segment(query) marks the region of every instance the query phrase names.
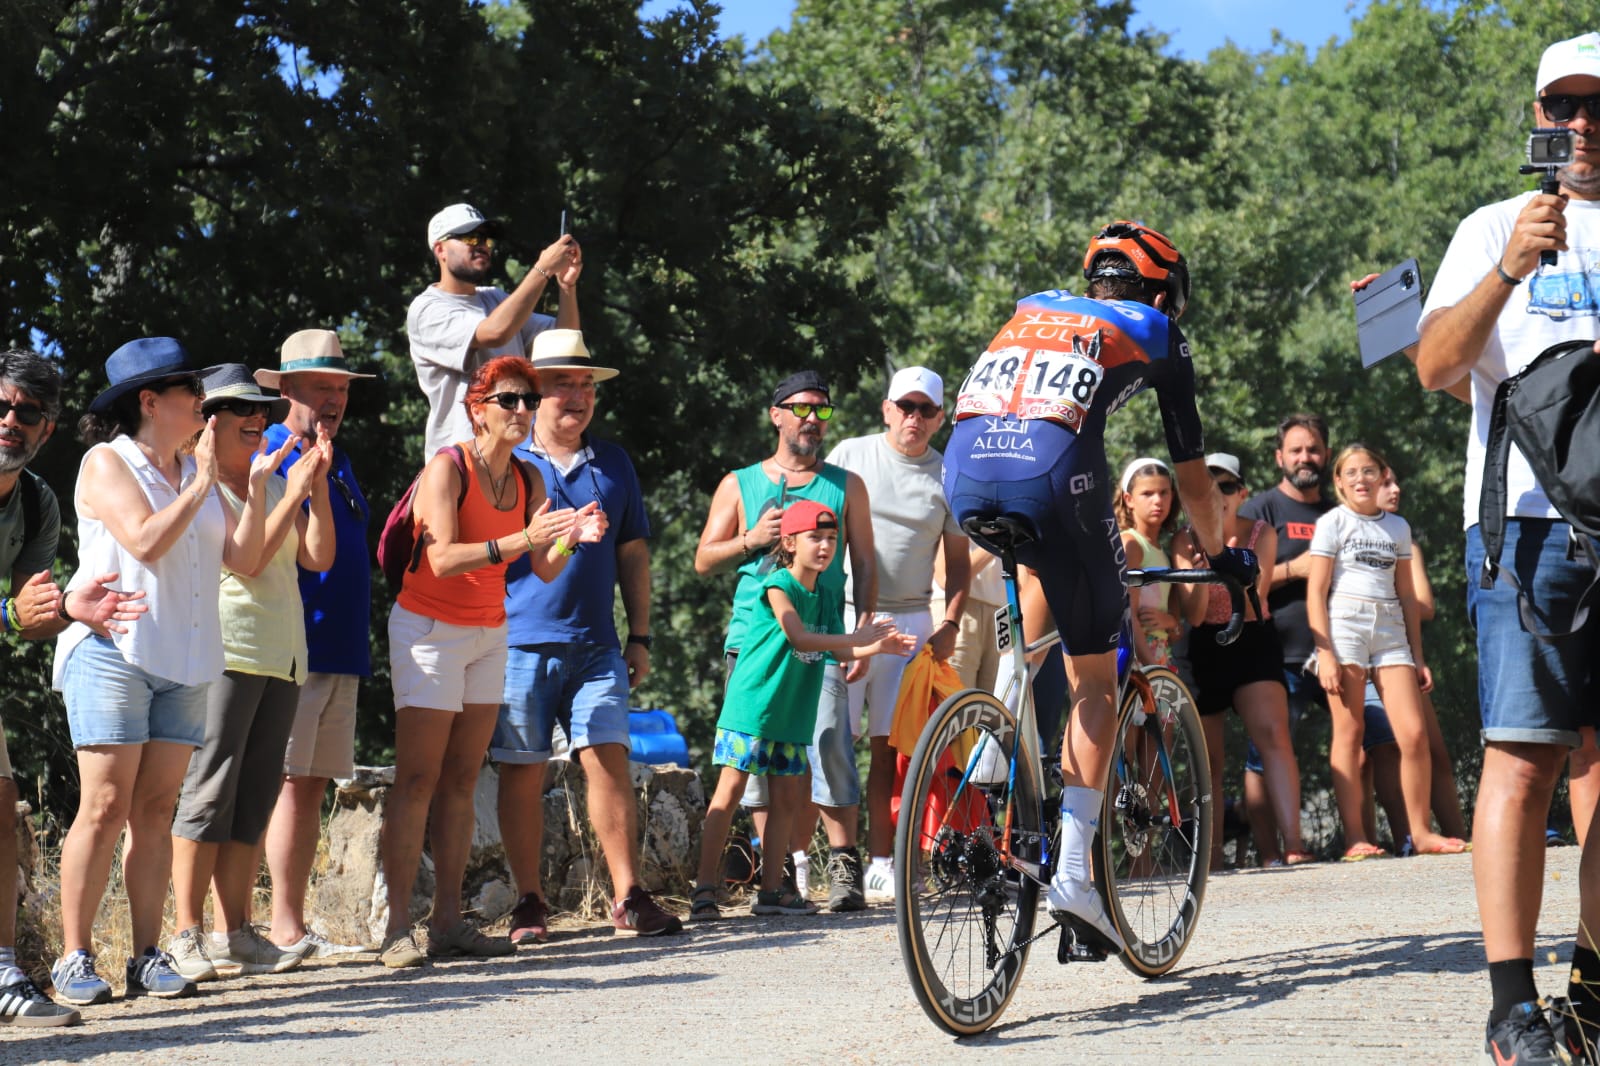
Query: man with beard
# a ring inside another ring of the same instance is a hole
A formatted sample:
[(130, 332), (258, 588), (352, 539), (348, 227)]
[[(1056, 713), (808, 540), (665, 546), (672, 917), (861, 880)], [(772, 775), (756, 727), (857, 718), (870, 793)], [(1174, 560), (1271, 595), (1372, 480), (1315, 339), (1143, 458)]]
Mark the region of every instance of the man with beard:
[[(1329, 455), (1327, 423), (1320, 415), (1296, 412), (1283, 419), (1278, 426), (1275, 461), (1283, 476), (1277, 485), (1248, 499), (1239, 509), (1240, 518), (1266, 521), (1277, 530), (1278, 544), (1268, 600), (1271, 617), (1283, 648), (1283, 673), (1288, 693), (1291, 730), (1311, 705), (1327, 706), (1315, 670), (1304, 670), (1315, 651), (1306, 612), (1306, 578), (1311, 558), (1307, 553), (1317, 519), (1337, 504), (1323, 495), (1322, 482)], [(1251, 741), (1245, 757), (1245, 806), (1261, 861), (1266, 864), (1282, 858), (1277, 845), (1276, 823), (1265, 787), (1260, 754)]]
[[(1568, 751), (1577, 745), (1580, 727), (1597, 725), (1595, 661), (1600, 660), (1600, 624), (1577, 617), (1593, 578), (1592, 543), (1579, 546), (1523, 454), (1511, 444), (1501, 491), (1506, 516), (1500, 580), (1484, 584), (1485, 546), (1479, 524), (1495, 391), (1553, 344), (1595, 337), (1600, 294), (1600, 34), (1592, 32), (1548, 46), (1537, 67), (1534, 124), (1571, 132), (1572, 161), (1559, 171), (1559, 195), (1530, 192), (1482, 207), (1459, 223), (1425, 304), (1417, 358), (1419, 380), (1432, 390), (1470, 381), (1474, 425), (1468, 439), (1463, 518), (1469, 611), (1476, 630), (1483, 759), (1473, 826), (1473, 868), (1492, 996), (1486, 1047), (1497, 1063), (1531, 1066), (1574, 1060), (1596, 1062), (1595, 1040), (1600, 1033), (1600, 959), (1595, 938), (1600, 932), (1600, 833), (1588, 832), (1579, 871), (1580, 918), (1565, 1002), (1539, 999), (1532, 961), (1544, 882), (1544, 833), (1548, 809)], [(1577, 629), (1565, 638), (1539, 641), (1521, 621), (1518, 590), (1524, 590), (1551, 630)]]
[[(431, 405), (425, 438), (425, 455), (430, 457), (442, 448), (473, 436), (462, 401), (472, 372), (481, 364), (501, 355), (527, 356), (535, 335), (550, 328), (580, 329), (576, 287), (582, 267), (581, 250), (569, 233), (545, 248), (513, 292), (482, 284), (488, 279), (501, 224), (487, 219), (472, 205), (457, 203), (438, 212), (428, 223), (427, 240), (439, 269), (439, 280), (414, 298), (406, 319), (411, 353), (420, 384)], [(557, 317), (533, 313), (535, 307), (552, 279), (561, 291)]]
[[(944, 421), (942, 380), (933, 370), (913, 366), (894, 373), (881, 408), (886, 432), (842, 441), (831, 452), (828, 461), (861, 475), (869, 494), (878, 578), (877, 608), (891, 614), (896, 630), (930, 646), (936, 659), (946, 662), (953, 653), (971, 577), (967, 538), (956, 523), (944, 491), (943, 456), (930, 442)], [(870, 753), (867, 789), (869, 864), (864, 883), (866, 899), (894, 899), (892, 802), (896, 757), (888, 739), (907, 657), (883, 654), (851, 663), (848, 713), (853, 729), (866, 711)], [(942, 544), (946, 566), (944, 615), (936, 624), (930, 607), (934, 564)], [(871, 617), (871, 611), (856, 600), (852, 605), (858, 622)]]
[[(834, 413), (827, 384), (817, 372), (808, 370), (789, 375), (776, 388), (767, 414), (778, 439), (773, 456), (724, 476), (716, 490), (696, 553), (695, 568), (702, 576), (738, 569), (733, 612), (725, 642), (726, 670), (731, 677), (745, 627), (759, 600), (763, 576), (769, 572), (785, 506), (792, 500), (811, 499), (833, 511), (841, 520), (839, 551), (819, 580), (840, 593), (833, 601), (843, 603), (846, 580), (843, 559), (850, 559), (853, 595), (862, 617), (870, 617), (877, 607), (877, 575), (867, 489), (861, 478), (820, 458), (827, 423)], [(812, 800), (820, 810), (830, 846), (830, 910), (860, 910), (864, 905), (861, 864), (856, 846), (860, 785), (854, 762), (853, 737), (846, 715), (845, 685), (841, 666), (830, 663), (819, 703), (816, 730), (810, 748)], [(789, 839), (799, 846), (797, 868), (814, 829), (817, 813), (808, 806), (799, 811)], [(743, 802), (754, 809), (757, 836), (765, 825), (765, 780), (753, 774)], [(763, 856), (763, 861), (782, 862), (785, 856)]]
[[(618, 376), (615, 369), (594, 365), (580, 332), (555, 328), (539, 334), (531, 351), (541, 394), (529, 442), (516, 448), (516, 457), (538, 469), (553, 509), (580, 509), (595, 502), (608, 519), (602, 540), (572, 548), (573, 559), (548, 584), (534, 574), (525, 556), (508, 567), (506, 601), (508, 656), (503, 699), (488, 754), (499, 770), (498, 813), (507, 862), (520, 895), (511, 915), (511, 944), (546, 941), (548, 909), (543, 895), (540, 862), (544, 824), (543, 787), (558, 723), (587, 784), (587, 809), (612, 881), (614, 935), (654, 936), (680, 933), (682, 920), (662, 909), (640, 883), (636, 807), (629, 766), (629, 691), (648, 675), (651, 642), (649, 529), (639, 480), (629, 456), (618, 445), (587, 434), (595, 411), (596, 383)], [(628, 626), (626, 645), (619, 648), (613, 605), (619, 587)]]
[[(41, 639), (55, 635), (68, 625), (60, 616), (62, 596), (51, 574), (61, 526), (57, 499), (42, 479), (24, 469), (53, 432), (60, 408), (60, 376), (55, 367), (32, 352), (13, 350), (0, 352), (0, 574), (9, 575), (11, 596), (0, 602), (0, 638)], [(79, 1019), (78, 1011), (51, 1002), (18, 967), (15, 954), (17, 847), (16, 804), (19, 797), (2, 732), (0, 728), (0, 1021), (25, 1026), (74, 1025)]]

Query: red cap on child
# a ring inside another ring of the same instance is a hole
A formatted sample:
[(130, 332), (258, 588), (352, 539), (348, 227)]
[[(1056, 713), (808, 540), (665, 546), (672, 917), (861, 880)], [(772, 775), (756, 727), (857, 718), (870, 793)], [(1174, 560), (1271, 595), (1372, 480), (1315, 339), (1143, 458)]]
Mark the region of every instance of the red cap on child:
[(780, 523), (780, 533), (786, 536), (817, 529), (838, 529), (838, 521), (833, 511), (817, 502), (809, 500), (797, 500), (787, 505)]

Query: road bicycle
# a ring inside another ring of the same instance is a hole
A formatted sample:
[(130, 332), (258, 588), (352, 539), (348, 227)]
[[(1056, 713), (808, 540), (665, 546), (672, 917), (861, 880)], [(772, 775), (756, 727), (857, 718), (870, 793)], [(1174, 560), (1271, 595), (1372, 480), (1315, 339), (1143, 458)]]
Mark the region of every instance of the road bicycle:
[[(1014, 548), (1036, 538), (1030, 526), (1008, 515), (967, 518), (962, 527), (978, 544), (999, 556), (1008, 602), (996, 612), (996, 644), (1010, 656), (1011, 674), (1000, 695), (966, 689), (945, 700), (926, 723), (907, 768), (895, 839), (896, 917), (901, 952), (917, 999), (935, 1024), (958, 1037), (983, 1032), (999, 1018), (1017, 989), (1032, 944), (1059, 930), (1058, 961), (1102, 961), (1106, 953), (1079, 936), (1067, 915), (1036, 932), (1041, 894), (1054, 873), (1060, 786), (1059, 747), (1040, 738), (1031, 694), (1032, 658), (1060, 641), (1054, 632), (1024, 647)], [(1094, 856), (1096, 886), (1128, 949), (1119, 957), (1136, 973), (1150, 978), (1166, 973), (1178, 962), (1194, 933), (1204, 895), (1211, 851), (1213, 794), (1201, 721), (1184, 682), (1168, 667), (1136, 668), (1125, 649), (1119, 658), (1116, 732)], [(1246, 590), (1229, 575), (1210, 570), (1127, 570), (1124, 581), (1130, 588), (1158, 582), (1224, 584), (1230, 595), (1232, 618), (1217, 640), (1231, 643), (1242, 627)]]

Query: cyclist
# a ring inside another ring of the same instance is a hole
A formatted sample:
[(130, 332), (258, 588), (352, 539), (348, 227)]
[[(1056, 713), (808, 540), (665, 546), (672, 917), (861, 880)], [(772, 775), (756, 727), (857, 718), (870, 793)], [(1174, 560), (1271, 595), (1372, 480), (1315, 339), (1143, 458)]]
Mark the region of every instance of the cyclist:
[(1214, 566), (1251, 583), (1253, 564), (1246, 553), (1226, 558), (1221, 537), (1221, 503), (1206, 465), (1189, 348), (1177, 325), (1191, 288), (1186, 261), (1167, 237), (1137, 222), (1118, 221), (1105, 226), (1089, 244), (1084, 261), (1085, 297), (1053, 289), (1025, 297), (965, 378), (956, 403), (956, 423), (946, 451), (945, 490), (958, 523), (973, 515), (1009, 514), (1029, 520), (1040, 538), (1015, 549), (1020, 565), (1019, 594), (1032, 639), (1058, 619), (1073, 703), (1062, 751), (1061, 839), (1048, 899), (1051, 912), (1091, 944), (1115, 955), (1125, 946), (1092, 883), (1090, 861), (1114, 739), (1117, 650), (1125, 612), (1124, 555), (1116, 521), (1102, 435), (1107, 417), (1145, 387), (1156, 389), (1182, 504)]

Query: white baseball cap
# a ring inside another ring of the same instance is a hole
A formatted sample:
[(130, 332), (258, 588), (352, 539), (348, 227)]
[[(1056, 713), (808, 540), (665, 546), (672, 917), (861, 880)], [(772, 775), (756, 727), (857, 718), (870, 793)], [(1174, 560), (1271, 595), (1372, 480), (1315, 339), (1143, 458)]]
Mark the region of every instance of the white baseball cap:
[(1242, 469), (1239, 459), (1230, 453), (1209, 453), (1204, 457), (1207, 468), (1224, 470), (1242, 481)]
[(892, 377), (886, 397), (891, 401), (897, 401), (914, 392), (924, 393), (936, 405), (942, 406), (943, 398), (942, 380), (938, 374), (924, 367), (916, 366), (901, 369)]
[(1543, 53), (1538, 68), (1536, 80), (1536, 95), (1543, 93), (1551, 84), (1563, 78), (1576, 75), (1586, 75), (1600, 79), (1600, 33), (1591, 32), (1550, 45)]
[(479, 210), (469, 204), (459, 203), (448, 206), (435, 214), (428, 223), (427, 231), (429, 247), (442, 240), (486, 228), (491, 234), (498, 231), (497, 224), (485, 218)]

